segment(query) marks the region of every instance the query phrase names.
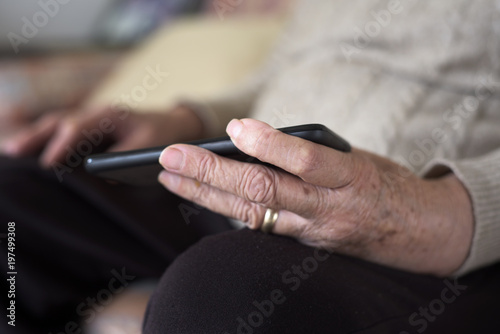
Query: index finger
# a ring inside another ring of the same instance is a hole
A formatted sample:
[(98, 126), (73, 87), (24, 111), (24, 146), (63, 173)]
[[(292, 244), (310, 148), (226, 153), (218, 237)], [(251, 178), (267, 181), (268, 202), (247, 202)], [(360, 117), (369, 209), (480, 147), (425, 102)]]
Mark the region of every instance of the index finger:
[(285, 134), (260, 121), (250, 119), (234, 120), (227, 125), (227, 132), (236, 147), (245, 153), (255, 157), (262, 161), (275, 165), (311, 184), (333, 188), (343, 187), (351, 183), (355, 177), (357, 164), (354, 156), (333, 149), (304, 139)]
[(175, 144), (164, 149), (159, 159), (163, 167), (169, 172), (181, 175), (255, 203), (276, 209), (284, 209), (292, 211), (304, 217), (312, 217), (321, 203), (325, 203), (329, 194), (327, 189), (306, 183), (293, 176), (265, 166), (237, 161), (219, 156), (212, 152), (196, 146), (181, 144)]

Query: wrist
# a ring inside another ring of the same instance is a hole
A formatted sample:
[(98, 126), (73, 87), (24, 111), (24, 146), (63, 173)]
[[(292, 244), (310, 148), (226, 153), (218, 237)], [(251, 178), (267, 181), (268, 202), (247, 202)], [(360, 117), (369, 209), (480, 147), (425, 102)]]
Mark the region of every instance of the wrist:
[[(471, 246), (474, 229), (474, 222), (472, 205), (470, 197), (466, 188), (454, 174), (450, 173), (438, 179), (430, 180), (425, 181), (428, 187), (426, 193), (430, 195), (424, 208), (427, 208), (425, 215), (427, 222), (435, 225), (430, 227), (436, 236), (434, 248), (437, 255), (435, 264), (437, 273), (442, 276), (449, 275), (458, 270), (467, 258)], [(423, 220), (421, 223), (426, 224)]]

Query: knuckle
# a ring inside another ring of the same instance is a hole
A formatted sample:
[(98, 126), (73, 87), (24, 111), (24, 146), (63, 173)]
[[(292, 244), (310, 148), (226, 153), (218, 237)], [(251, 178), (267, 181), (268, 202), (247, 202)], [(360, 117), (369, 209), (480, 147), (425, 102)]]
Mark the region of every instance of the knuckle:
[(274, 202), (277, 191), (277, 177), (276, 173), (268, 168), (261, 166), (250, 166), (243, 175), (241, 184), (244, 192), (244, 197), (253, 202), (268, 204), (268, 205)]
[(237, 201), (233, 207), (233, 217), (235, 217), (246, 223), (249, 228), (254, 229), (258, 228), (261, 223), (261, 214), (258, 206), (242, 199)]
[(319, 153), (320, 151), (316, 149), (315, 145), (310, 143), (305, 143), (295, 150), (296, 154), (293, 154), (292, 165), (293, 174), (300, 176), (307, 175), (317, 169), (320, 165), (321, 160)]
[(216, 176), (216, 171), (220, 169), (220, 160), (215, 155), (211, 154), (203, 154), (199, 161), (199, 165), (195, 177), (202, 182), (207, 184), (211, 184)]
[(314, 211), (318, 217), (327, 217), (333, 213), (337, 208), (337, 201), (333, 198), (331, 189), (323, 188), (319, 188), (315, 187), (316, 193), (314, 197), (315, 201), (311, 204), (314, 206)]

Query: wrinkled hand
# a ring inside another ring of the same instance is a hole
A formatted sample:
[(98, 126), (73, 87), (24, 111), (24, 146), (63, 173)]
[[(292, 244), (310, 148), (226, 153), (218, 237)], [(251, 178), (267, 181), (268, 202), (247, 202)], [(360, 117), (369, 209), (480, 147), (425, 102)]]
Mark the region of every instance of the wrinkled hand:
[(1, 148), (3, 153), (14, 157), (29, 155), (41, 150), (40, 163), (45, 167), (49, 167), (55, 162), (62, 162), (68, 151), (68, 147), (74, 149), (83, 141), (90, 141), (94, 149), (101, 144), (111, 145), (108, 151), (122, 151), (195, 139), (201, 135), (202, 131), (201, 123), (195, 114), (183, 107), (179, 107), (168, 113), (136, 113), (125, 110), (108, 107), (100, 107), (49, 113), (26, 127), (4, 142)]
[(227, 131), (235, 145), (243, 152), (281, 168), (275, 169), (260, 165), (239, 162), (221, 157), (198, 147), (180, 144), (171, 146), (163, 151), (160, 161), (166, 170), (159, 175), (159, 181), (172, 192), (214, 211), (246, 222), (250, 228), (256, 229), (261, 226), (266, 208), (279, 209), (279, 217), (274, 227), (273, 233), (291, 236), (306, 244), (330, 249), (408, 271), (445, 275), (453, 273), (464, 261), (470, 248), (473, 226), (470, 200), (464, 187), (452, 173), (429, 181), (407, 172), (404, 177), (388, 178), (387, 175), (399, 175), (402, 167), (384, 158), (356, 149), (349, 153), (344, 153), (298, 138), (284, 134), (259, 121), (246, 119), (230, 121)]

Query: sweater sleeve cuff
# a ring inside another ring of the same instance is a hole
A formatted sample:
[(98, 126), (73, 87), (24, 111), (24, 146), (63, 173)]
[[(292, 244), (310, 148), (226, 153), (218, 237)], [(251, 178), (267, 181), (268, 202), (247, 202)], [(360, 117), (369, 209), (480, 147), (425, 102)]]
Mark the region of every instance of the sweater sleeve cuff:
[(460, 276), (479, 268), (492, 264), (500, 260), (500, 149), (486, 155), (474, 158), (455, 161), (451, 161), (443, 159), (436, 159), (430, 162), (423, 171), (423, 176), (427, 178), (435, 177), (451, 170), (464, 185), (468, 192), (472, 202), (475, 223), (472, 244), (467, 258), (460, 268), (454, 274), (454, 276)]

